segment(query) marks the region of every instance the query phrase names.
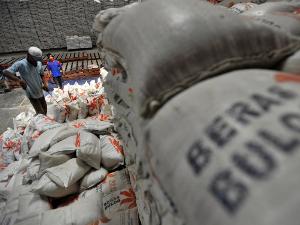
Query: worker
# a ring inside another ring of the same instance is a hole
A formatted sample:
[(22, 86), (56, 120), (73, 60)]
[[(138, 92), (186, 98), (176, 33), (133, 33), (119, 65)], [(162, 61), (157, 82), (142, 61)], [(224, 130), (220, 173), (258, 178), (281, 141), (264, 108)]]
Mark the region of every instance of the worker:
[(63, 89), (62, 79), (61, 75), (62, 65), (59, 61), (55, 60), (52, 54), (50, 53), (47, 54), (48, 60), (47, 65), (47, 69), (50, 71), (54, 81), (59, 88), (62, 89)]
[[(40, 48), (34, 47), (29, 47), (26, 58), (23, 59), (16, 62), (11, 66), (3, 71), (4, 76), (11, 80), (18, 81), (20, 85), (26, 92), (26, 94), (37, 114), (42, 114), (47, 115), (47, 105), (44, 97), (43, 90), (49, 91), (47, 86), (44, 82), (43, 76), (44, 74), (41, 61), (42, 61), (42, 52)], [(20, 74), (20, 79), (15, 76), (18, 71)]]

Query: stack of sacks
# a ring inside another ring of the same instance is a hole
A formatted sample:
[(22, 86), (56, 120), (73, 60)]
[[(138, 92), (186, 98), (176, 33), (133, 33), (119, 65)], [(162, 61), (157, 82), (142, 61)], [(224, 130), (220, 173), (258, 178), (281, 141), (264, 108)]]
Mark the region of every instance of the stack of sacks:
[(22, 153), (27, 154), (31, 148), (38, 137), (43, 133), (48, 130), (49, 130), (63, 126), (59, 123), (48, 117), (41, 114), (38, 114), (38, 115), (32, 118), (30, 122), (25, 129), (22, 139)]
[(52, 96), (48, 95), (45, 100), (49, 103), (48, 107), (48, 111), (47, 115), (58, 122), (62, 123), (65, 121), (73, 121), (77, 119), (83, 119), (89, 116), (94, 116), (99, 114), (105, 108), (110, 108), (105, 97), (104, 90), (102, 86), (101, 82), (90, 81), (90, 85), (88, 82), (81, 86), (76, 83), (73, 85), (66, 85), (63, 90), (55, 88), (53, 92)]
[(15, 129), (8, 128), (4, 133), (0, 135), (0, 168), (3, 169), (11, 163), (17, 160), (21, 159), (22, 154), (27, 154), (36, 139), (44, 132), (49, 129), (56, 128), (62, 125), (58, 123), (43, 115), (38, 115), (34, 117), (31, 112), (24, 112), (19, 114), (16, 118), (13, 119)]
[[(214, 90), (223, 90), (224, 84), (216, 85), (209, 95), (204, 92), (200, 95), (204, 98), (200, 102), (197, 98), (185, 99), (168, 111), (176, 116), (168, 118), (167, 113), (163, 120), (156, 120), (158, 114), (166, 108), (175, 96), (185, 93), (192, 86), (207, 79), (216, 80), (229, 76), (226, 72), (243, 68), (275, 68), (300, 48), (300, 39), (289, 33), (241, 16), (221, 7), (217, 7), (203, 1), (189, 0), (183, 2), (179, 0), (151, 0), (123, 11), (114, 17), (104, 27), (96, 16), (95, 27), (100, 32), (98, 40), (106, 67), (109, 71), (103, 87), (114, 110), (115, 126), (123, 141), (125, 158), (129, 158), (128, 166), (130, 174), (135, 183), (133, 188), (136, 192), (138, 208), (141, 216), (142, 224), (195, 224), (204, 219), (204, 223), (224, 224), (240, 224), (243, 218), (255, 216), (248, 207), (239, 222), (232, 220), (216, 202), (223, 200), (214, 199), (203, 203), (206, 195), (198, 194), (201, 190), (210, 190), (208, 185), (201, 185), (198, 178), (196, 186), (184, 185), (185, 193), (190, 193), (188, 198), (183, 199), (184, 193), (175, 191), (183, 184), (189, 184), (188, 177), (197, 178), (196, 175), (185, 176), (189, 171), (189, 165), (177, 164), (189, 160), (200, 170), (207, 159), (205, 158), (207, 150), (200, 144), (187, 148), (183, 143), (192, 141), (187, 134), (191, 131), (198, 135), (197, 129), (182, 129), (178, 124), (181, 120), (190, 126), (199, 126), (207, 120), (198, 120), (199, 114), (197, 110), (186, 110), (193, 106), (201, 105), (202, 114), (210, 116), (217, 106), (225, 107), (230, 100), (218, 101), (214, 97)], [(227, 131), (221, 119), (215, 118), (213, 130), (207, 131), (222, 144), (222, 139), (234, 135)], [(275, 72), (260, 70), (262, 71), (239, 72), (240, 76), (247, 73), (249, 80), (253, 79), (253, 88), (265, 76), (273, 76)], [(234, 113), (238, 115), (242, 113), (253, 117), (259, 114), (240, 103)], [(221, 217), (210, 217), (208, 211), (196, 212), (200, 207), (210, 209), (212, 204)], [(297, 81), (294, 75), (284, 75), (277, 78), (287, 82)], [(277, 100), (265, 102), (265, 98), (258, 97), (260, 103), (267, 103), (264, 107), (269, 111), (269, 103), (281, 105)], [(290, 95), (274, 86), (271, 92), (283, 95)], [(227, 87), (238, 86), (238, 74)], [(243, 87), (234, 94), (238, 97), (245, 90), (252, 88)], [(159, 123), (165, 120), (171, 123), (166, 125), (167, 130)], [(263, 224), (263, 217), (257, 216), (257, 224)], [(167, 164), (168, 170), (160, 174), (158, 164), (162, 171)], [(172, 137), (174, 141), (165, 142), (165, 137)], [(196, 161), (191, 160), (199, 155), (203, 157)], [(182, 155), (191, 148), (190, 159), (188, 154)], [(180, 157), (172, 160), (173, 155), (177, 156), (181, 152)], [(231, 174), (223, 178), (231, 180)], [(218, 136), (217, 130), (225, 131)], [(261, 73), (261, 77), (251, 75)], [(272, 78), (265, 83), (271, 84)], [(245, 85), (250, 82), (241, 80)], [(150, 134), (156, 137), (150, 140)], [(183, 183), (180, 176), (186, 178)], [(256, 204), (263, 204), (256, 199)], [(176, 140), (176, 146), (171, 144)], [(243, 117), (239, 120), (249, 119)]]
[[(21, 221), (25, 220), (30, 221), (32, 217), (34, 217), (40, 213), (45, 211), (51, 209), (48, 199), (37, 194), (30, 192), (31, 185), (22, 185), (22, 173), (24, 173), (26, 168), (28, 164), (26, 159), (21, 159), (23, 160), (10, 164), (0, 175), (2, 181), (0, 184), (2, 188), (2, 182), (4, 177), (7, 176), (7, 182), (5, 186), (1, 190), (1, 198), (0, 203), (5, 206), (1, 209), (0, 218), (0, 223), (4, 225), (16, 224), (18, 220)], [(35, 223), (26, 223), (29, 224), (37, 224)]]
[[(94, 134), (83, 129), (79, 129), (65, 125), (59, 127), (47, 130), (36, 140), (30, 150), (25, 169), (22, 173), (21, 180), (24, 183), (18, 188), (23, 192), (17, 191), (12, 191), (7, 199), (4, 211), (1, 220), (3, 224), (8, 224), (9, 221), (14, 221), (14, 224), (41, 224), (45, 225), (54, 223), (64, 225), (69, 221), (73, 224), (99, 224), (106, 223), (111, 225), (124, 224), (138, 225), (138, 219), (135, 195), (130, 183), (129, 175), (127, 169), (121, 169), (124, 163), (123, 148), (119, 139), (117, 139), (116, 134), (110, 133), (98, 137)], [(30, 208), (32, 205), (40, 209), (33, 213)], [(37, 205), (46, 201), (47, 207)], [(16, 206), (21, 204), (23, 209), (21, 214), (19, 208)], [(47, 197), (51, 200), (49, 205), (45, 197)], [(50, 210), (50, 205), (57, 209)], [(26, 206), (30, 207), (25, 210)]]
[[(104, 173), (101, 167), (103, 167), (107, 170), (113, 170), (124, 164), (123, 148), (119, 140), (115, 137), (107, 130), (107, 126), (98, 127), (96, 133), (101, 131), (100, 128), (102, 128), (102, 133), (106, 133), (98, 137), (87, 129), (71, 127), (66, 125), (45, 131), (34, 143), (29, 152), (30, 164), (24, 179), (25, 182), (36, 181), (33, 190), (38, 193), (51, 197), (62, 197), (66, 195), (78, 192), (80, 187), (79, 180), (83, 179), (86, 184), (95, 177), (100, 176)], [(88, 188), (95, 185), (84, 184), (82, 185)], [(90, 173), (90, 178), (84, 176)]]
[[(124, 224), (128, 224), (137, 225), (138, 223), (137, 213), (136, 198), (130, 182), (129, 174), (127, 169), (117, 170), (117, 171), (106, 174), (100, 178), (101, 180), (98, 179), (98, 184), (94, 187), (89, 189), (83, 188), (81, 193), (75, 196), (71, 196), (65, 201), (68, 203), (63, 203), (58, 206), (59, 207), (68, 205), (73, 204), (96, 194), (101, 195), (102, 197), (102, 215), (100, 219), (93, 224), (99, 224), (106, 223), (110, 225)], [(86, 180), (83, 178), (82, 183)]]

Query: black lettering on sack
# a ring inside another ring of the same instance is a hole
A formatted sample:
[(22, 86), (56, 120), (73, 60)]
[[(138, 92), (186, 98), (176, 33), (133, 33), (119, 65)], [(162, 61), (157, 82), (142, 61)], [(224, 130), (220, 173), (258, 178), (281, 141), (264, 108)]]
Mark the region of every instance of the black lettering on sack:
[(120, 199), (118, 195), (117, 197), (113, 197), (113, 198), (104, 203), (104, 209), (106, 210), (112, 206), (120, 202)]
[(273, 105), (281, 105), (281, 102), (275, 99), (273, 99), (269, 97), (264, 96), (260, 94), (253, 94), (251, 97), (261, 109), (267, 112), (268, 112)]
[(212, 194), (222, 205), (226, 210), (227, 211), (232, 214), (235, 214), (245, 200), (248, 195), (248, 190), (247, 186), (240, 181), (233, 177), (232, 172), (228, 170), (227, 170), (219, 172), (215, 177), (214, 177), (210, 186), (209, 189)]
[(275, 160), (271, 154), (267, 152), (265, 148), (261, 145), (255, 142), (251, 141), (250, 141), (245, 144), (248, 154), (244, 154), (236, 153), (233, 154), (232, 159), (233, 163), (242, 171), (249, 176), (254, 179), (264, 179), (268, 177), (274, 170), (276, 168), (276, 164)]
[(272, 132), (263, 129), (263, 130), (258, 131), (258, 135), (264, 140), (268, 141), (270, 143), (278, 149), (283, 152), (290, 153), (294, 151), (300, 144), (300, 140), (296, 138), (292, 138), (284, 140), (282, 136), (276, 135)]
[(187, 160), (192, 169), (196, 175), (199, 175), (204, 169), (209, 162), (211, 157), (212, 152), (206, 145), (205, 147), (201, 141), (198, 141), (192, 145), (189, 149), (187, 153)]
[(233, 128), (229, 126), (229, 124), (225, 121), (224, 121), (222, 117), (217, 117), (212, 123), (212, 124), (207, 127), (205, 131), (208, 137), (219, 147), (224, 147), (237, 133), (236, 129)]
[(251, 108), (247, 103), (241, 102), (237, 102), (239, 103), (236, 103), (227, 111), (229, 115), (235, 119), (235, 120), (243, 125), (248, 125), (250, 121), (251, 117), (254, 118), (256, 118), (260, 116), (260, 113)]
[(270, 93), (275, 94), (279, 97), (286, 100), (295, 99), (297, 96), (297, 94), (290, 90), (287, 90), (282, 88), (278, 86), (273, 86), (268, 89), (268, 90)]
[(281, 121), (285, 127), (286, 127), (290, 130), (296, 132), (300, 132), (300, 114), (294, 113), (290, 113), (283, 115), (281, 118), (280, 117)]

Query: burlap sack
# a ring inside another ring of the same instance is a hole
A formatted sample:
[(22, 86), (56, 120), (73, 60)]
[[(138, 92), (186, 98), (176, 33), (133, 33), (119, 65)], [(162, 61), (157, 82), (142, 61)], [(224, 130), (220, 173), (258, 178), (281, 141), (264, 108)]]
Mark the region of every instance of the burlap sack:
[(75, 158), (73, 158), (64, 163), (57, 166), (46, 169), (46, 173), (45, 174), (54, 182), (61, 187), (67, 188), (73, 185), (74, 184), (84, 176), (90, 169), (90, 167), (79, 159)]
[(102, 135), (104, 136), (100, 136), (100, 147), (102, 155), (102, 163), (103, 167), (109, 170), (112, 169), (116, 168), (119, 166), (124, 164), (124, 157), (123, 148), (120, 143), (120, 140), (119, 140), (112, 136), (108, 135)]
[(51, 146), (69, 137), (77, 134), (78, 132), (78, 130), (72, 127), (67, 127), (69, 128), (66, 128), (62, 130), (53, 137), (50, 143), (50, 147)]
[(129, 175), (127, 169), (124, 169), (122, 170), (109, 173), (108, 173), (104, 180), (98, 185), (97, 186), (97, 191), (102, 193), (105, 195), (127, 187), (131, 185)]
[(47, 115), (49, 118), (54, 120), (60, 123), (63, 123), (65, 121), (66, 117), (66, 111), (64, 107), (60, 105), (53, 103), (54, 104), (49, 104), (47, 107)]
[(88, 115), (88, 107), (87, 100), (82, 98), (79, 98), (78, 101), (78, 105), (79, 109), (78, 114), (78, 119), (83, 119), (87, 117)]
[(44, 197), (36, 193), (26, 192), (28, 193), (26, 193), (19, 195), (18, 217), (19, 220), (35, 215), (37, 215), (37, 214), (51, 209), (51, 205), (50, 205), (47, 197)]
[(50, 154), (46, 152), (41, 152), (39, 155), (40, 166), (39, 169), (39, 175), (42, 175), (46, 169), (50, 168), (51, 167), (57, 166), (61, 164), (62, 164), (72, 158), (71, 157), (71, 156), (63, 154), (53, 155)]
[(77, 225), (86, 225), (93, 224), (93, 222), (97, 221), (101, 218), (103, 213), (102, 204), (102, 199), (100, 194), (96, 193), (92, 195), (85, 199), (81, 199), (65, 207), (60, 208), (48, 211), (41, 214), (41, 218), (40, 223), (42, 225), (70, 225), (68, 224)]
[(57, 134), (66, 129), (66, 127), (65, 126), (61, 126), (56, 128), (50, 129), (48, 130), (39, 136), (35, 141), (29, 152), (29, 155), (32, 157), (37, 157), (40, 152), (47, 151), (48, 149), (51, 145), (51, 141)]
[(108, 54), (119, 54), (120, 61), (116, 62), (123, 66), (127, 74), (126, 82), (133, 85), (132, 90), (133, 99), (131, 106), (144, 117), (150, 117), (166, 102), (174, 95), (202, 80), (229, 70), (247, 67), (270, 67), (288, 55), (292, 54), (300, 48), (300, 40), (292, 37), (285, 32), (273, 29), (263, 24), (255, 23), (220, 7), (216, 7), (206, 2), (195, 0), (167, 0), (163, 1), (157, 0), (152, 0), (136, 6), (116, 17), (108, 24), (103, 32), (103, 38), (101, 44)]
[(44, 174), (39, 180), (35, 182), (32, 188), (32, 191), (41, 194), (39, 195), (43, 195), (56, 198), (63, 197), (72, 194), (77, 193), (79, 190), (79, 185), (76, 183), (75, 183), (67, 188), (59, 186), (48, 177), (47, 174)]
[(98, 137), (91, 133), (85, 131), (81, 131), (77, 134), (79, 135), (78, 140), (76, 143), (77, 150), (76, 152), (76, 156), (90, 166), (96, 169), (100, 169), (101, 164), (102, 152), (100, 145), (100, 141)]
[(217, 78), (200, 83), (177, 96), (162, 108), (147, 126), (145, 134), (145, 153), (151, 169), (162, 188), (166, 191), (181, 213), (186, 224), (199, 224), (199, 220), (204, 224), (241, 225), (255, 224), (266, 225), (282, 224), (291, 225), (296, 225), (299, 220), (298, 209), (300, 205), (299, 191), (300, 185), (298, 181), (300, 150), (300, 117), (299, 108), (300, 84), (299, 76), (275, 71), (263, 70), (241, 70), (225, 74)]
[(83, 129), (93, 133), (96, 134), (106, 133), (113, 128), (113, 124), (109, 122), (103, 121), (98, 120), (90, 118), (85, 118), (87, 119), (82, 119), (73, 121), (69, 124), (70, 126), (79, 129)]
[(66, 120), (68, 121), (72, 121), (77, 119), (78, 118), (79, 108), (77, 101), (73, 101), (71, 102), (70, 102), (65, 105), (66, 111)]
[(107, 174), (108, 173), (106, 169), (102, 168), (98, 169), (100, 170), (92, 170), (86, 174), (82, 180), (81, 179), (80, 186), (80, 190), (82, 191), (86, 189), (90, 188), (96, 185), (102, 181), (103, 180), (104, 180)]
[(78, 137), (77, 133), (76, 135), (73, 135), (62, 140), (52, 146), (48, 149), (47, 153), (51, 155), (58, 154), (68, 154), (73, 153), (77, 150), (76, 141)]
[(36, 115), (38, 116), (33, 117), (30, 123), (30, 126), (37, 130), (41, 132), (45, 132), (47, 130), (59, 127), (61, 126), (61, 124), (50, 118), (44, 115), (40, 114)]
[(111, 218), (118, 212), (134, 208), (136, 207), (136, 199), (135, 194), (131, 187), (127, 187), (127, 188), (122, 189), (106, 195), (103, 198), (102, 204), (104, 215), (107, 218)]

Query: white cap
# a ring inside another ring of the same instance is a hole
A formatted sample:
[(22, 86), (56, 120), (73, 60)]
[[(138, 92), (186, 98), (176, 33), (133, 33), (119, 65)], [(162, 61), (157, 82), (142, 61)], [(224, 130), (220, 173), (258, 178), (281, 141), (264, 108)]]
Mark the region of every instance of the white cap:
[(42, 53), (41, 49), (32, 46), (32, 48), (31, 46), (28, 50), (28, 53), (36, 59), (38, 60), (42, 60)]

